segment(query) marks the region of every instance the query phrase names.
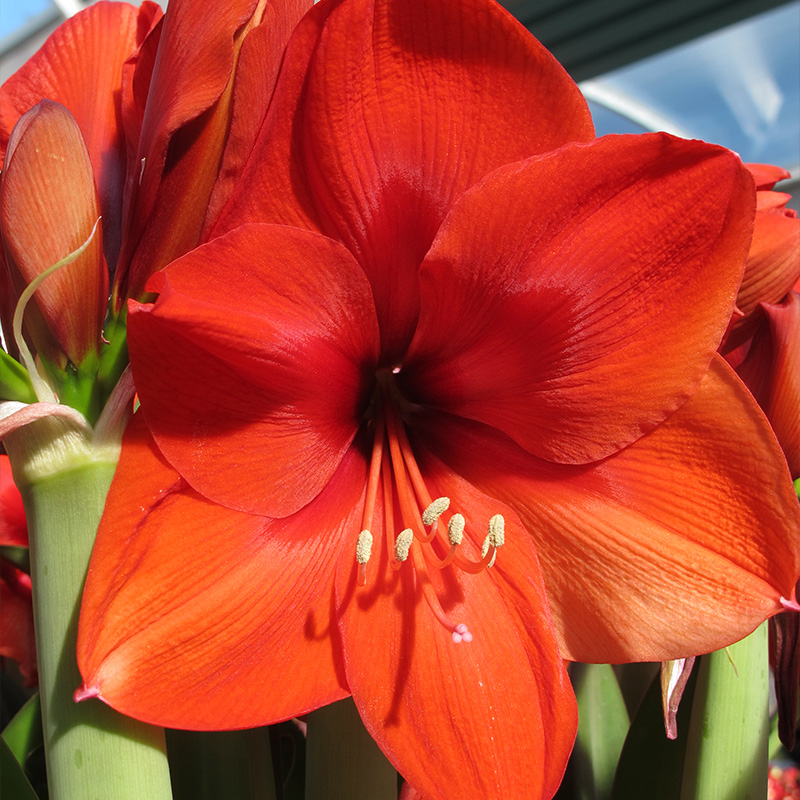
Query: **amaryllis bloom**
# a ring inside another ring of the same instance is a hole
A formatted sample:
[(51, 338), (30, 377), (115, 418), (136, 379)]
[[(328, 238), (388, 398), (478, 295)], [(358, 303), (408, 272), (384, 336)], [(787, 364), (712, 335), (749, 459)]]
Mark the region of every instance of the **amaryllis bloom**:
[(721, 148), (661, 135), (594, 139), (586, 104), (563, 70), (504, 10), (486, 0), (324, 0), (303, 19), (290, 42), (270, 113), (210, 240), (150, 278), (155, 303), (129, 303), (129, 346), (141, 407), (128, 430), (93, 555), (82, 607), (78, 657), (84, 681), (77, 698), (95, 697), (148, 722), (187, 728), (239, 728), (283, 720), (351, 694), (368, 730), (421, 797), (539, 798), (555, 794), (574, 738), (577, 712), (562, 659), (603, 662), (676, 659), (732, 643), (792, 601), (800, 564), (800, 515), (782, 452), (754, 400), (716, 352), (734, 306), (750, 241), (755, 204), (752, 180), (735, 155)]
[[(8, 560), (0, 555), (0, 657), (10, 658), (18, 663), (20, 670), (28, 685), (36, 685), (37, 671), (30, 575), (20, 569)], [(0, 547), (28, 547), (27, 523), (21, 496), (14, 482), (8, 457), (0, 454)]]

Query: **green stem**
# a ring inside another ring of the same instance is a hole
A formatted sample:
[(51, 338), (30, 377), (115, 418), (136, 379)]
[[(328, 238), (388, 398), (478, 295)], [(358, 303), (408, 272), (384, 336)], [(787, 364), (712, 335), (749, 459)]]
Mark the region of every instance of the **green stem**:
[(693, 702), (681, 796), (682, 800), (761, 800), (765, 797), (768, 777), (768, 738), (769, 732), (768, 697), (767, 627), (765, 622), (753, 634), (724, 650), (703, 656)]
[(50, 800), (77, 800), (81, 798), (102, 798), (106, 800), (169, 800), (171, 792), (163, 731), (122, 716), (95, 699), (76, 704), (71, 695), (82, 684), (75, 657), (80, 600), (94, 538), (116, 462), (116, 453), (106, 451), (92, 454), (91, 445), (72, 436), (51, 438), (51, 450), (42, 445), (52, 420), (41, 420), (9, 436), (7, 442), (16, 480), (23, 495), (29, 530), (34, 600), (34, 614), (49, 792)]
[(629, 717), (613, 667), (607, 664), (585, 664), (575, 663), (570, 666), (570, 674), (578, 703), (580, 721), (570, 769), (570, 776), (576, 790), (576, 796), (582, 800), (606, 800), (610, 798), (615, 772), (624, 742), (629, 729)]
[(352, 699), (347, 699), (319, 709), (308, 716), (306, 756), (306, 800), (397, 800), (397, 774), (364, 727)]

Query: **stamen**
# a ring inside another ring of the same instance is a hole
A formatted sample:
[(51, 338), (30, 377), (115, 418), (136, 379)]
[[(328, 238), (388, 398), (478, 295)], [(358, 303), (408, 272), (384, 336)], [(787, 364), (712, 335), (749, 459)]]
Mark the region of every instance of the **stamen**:
[(422, 515), (422, 521), (425, 526), (429, 526), (435, 524), (441, 515), (445, 511), (449, 508), (450, 502), (450, 498), (442, 496), (436, 499), (428, 505)]
[(358, 564), (358, 576), (357, 581), (359, 586), (364, 586), (366, 583), (366, 565), (370, 558), (373, 541), (373, 537), (370, 531), (365, 529), (359, 534), (356, 547), (356, 560)]
[(452, 516), (448, 523), (448, 537), (452, 546), (458, 546), (462, 543), (465, 527), (465, 518), (459, 513), (457, 513), (452, 515)]
[(395, 558), (397, 562), (403, 562), (407, 560), (410, 548), (414, 538), (412, 529), (407, 528), (398, 535), (394, 546)]
[[(450, 508), (451, 500), (446, 496), (431, 497), (411, 446), (393, 380), (388, 371), (378, 370), (377, 406), (375, 410), (375, 433), (366, 504), (363, 527), (366, 532), (372, 527), (372, 504), (379, 479), (383, 487), (384, 510), (383, 519), (386, 544), (394, 549), (395, 558), (391, 560), (392, 569), (397, 570), (411, 557), (413, 577), (432, 614), (450, 633), (454, 643), (469, 642), (474, 638), (466, 624), (454, 622), (443, 609), (438, 593), (430, 579), (432, 568), (443, 569), (453, 564), (468, 573), (477, 574), (494, 564), (497, 549), (504, 544), (504, 518), (499, 514), (491, 517), (481, 559), (476, 562), (462, 554), (460, 548), (465, 536), (465, 519), (461, 513), (452, 514), (447, 524), (447, 543), (439, 524), (442, 516)], [(408, 526), (394, 539), (394, 523), (396, 519)], [(366, 581), (366, 573), (359, 561), (362, 577)], [(399, 503), (399, 508), (392, 509), (393, 502)], [(447, 549), (443, 558), (438, 555)]]

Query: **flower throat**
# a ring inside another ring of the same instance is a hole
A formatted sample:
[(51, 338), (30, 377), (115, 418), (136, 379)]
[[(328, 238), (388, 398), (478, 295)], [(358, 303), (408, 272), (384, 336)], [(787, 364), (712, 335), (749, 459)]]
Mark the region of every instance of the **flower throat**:
[[(497, 550), (504, 543), (504, 519), (500, 513), (491, 517), (480, 560), (474, 562), (458, 551), (465, 531), (465, 518), (459, 513), (451, 514), (444, 533), (443, 516), (450, 506), (449, 497), (432, 498), (426, 486), (408, 440), (400, 408), (406, 402), (400, 395), (394, 383), (394, 376), (400, 369), (379, 369), (372, 404), (374, 433), (361, 531), (356, 542), (357, 584), (364, 587), (367, 581), (367, 566), (371, 556), (373, 542), (372, 527), (378, 491), (382, 490), (384, 509), (384, 531), (392, 569), (398, 570), (410, 559), (425, 600), (434, 616), (450, 633), (455, 643), (472, 641), (473, 637), (466, 624), (452, 620), (445, 611), (428, 576), (428, 570), (454, 567), (471, 574), (480, 573), (494, 564)], [(401, 518), (407, 527), (395, 535), (394, 518), (394, 493), (399, 500)], [(434, 546), (437, 541), (446, 554), (443, 558), (438, 555)]]

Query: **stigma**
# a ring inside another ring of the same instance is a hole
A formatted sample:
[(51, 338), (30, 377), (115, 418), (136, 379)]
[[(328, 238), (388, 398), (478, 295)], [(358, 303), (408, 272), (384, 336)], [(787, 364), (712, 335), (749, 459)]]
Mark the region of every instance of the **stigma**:
[[(374, 427), (372, 449), (360, 532), (356, 542), (357, 584), (363, 588), (368, 582), (368, 566), (374, 545), (373, 532), (379, 495), (383, 502), (384, 543), (392, 570), (410, 569), (430, 612), (448, 633), (455, 644), (472, 642), (473, 634), (464, 621), (453, 619), (444, 609), (431, 577), (433, 570), (455, 569), (475, 575), (492, 567), (505, 536), (505, 523), (502, 515), (496, 514), (490, 518), (479, 559), (475, 560), (460, 552), (467, 524), (465, 516), (458, 512), (450, 514), (451, 498), (444, 496), (431, 497), (410, 445), (391, 376), (379, 376), (370, 425)], [(399, 517), (403, 523), (403, 529), (395, 536), (395, 520)]]

